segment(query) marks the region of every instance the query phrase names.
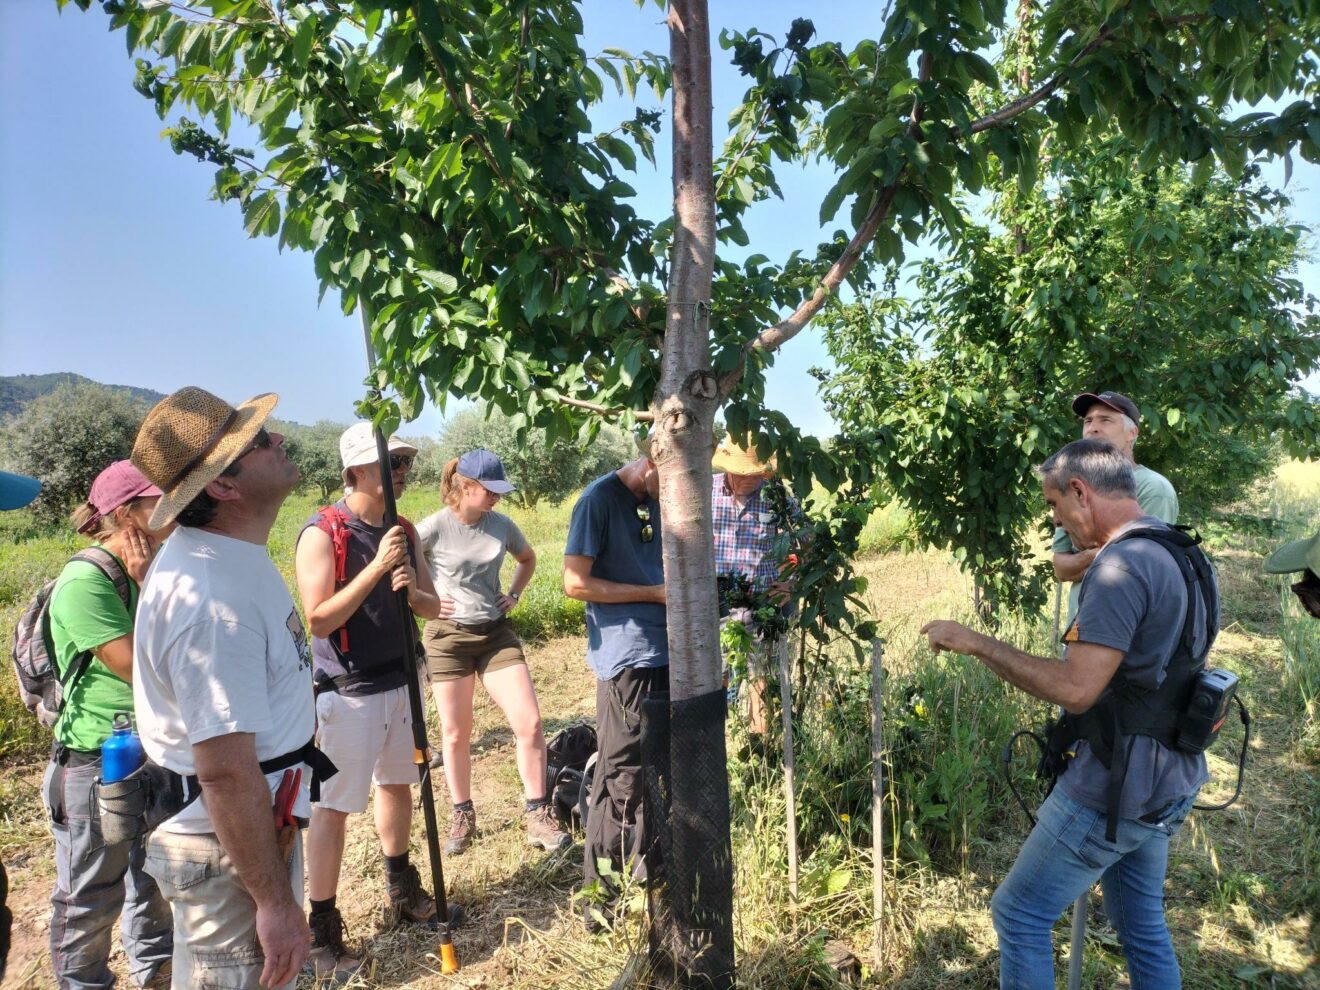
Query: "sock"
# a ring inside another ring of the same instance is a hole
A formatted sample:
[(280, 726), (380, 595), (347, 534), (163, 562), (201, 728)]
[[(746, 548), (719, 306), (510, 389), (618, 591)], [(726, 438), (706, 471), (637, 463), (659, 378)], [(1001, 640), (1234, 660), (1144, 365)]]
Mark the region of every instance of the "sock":
[(337, 896), (333, 894), (330, 898), (323, 900), (310, 899), (310, 915), (316, 915), (323, 914), (335, 911)]
[(550, 803), (549, 798), (544, 797), (537, 799), (529, 799), (525, 801), (526, 812), (530, 813), (548, 806)]
[(409, 865), (409, 853), (406, 849), (402, 854), (396, 856), (384, 855), (385, 868), (388, 873), (400, 873), (406, 870)]
[(474, 809), (473, 801), (470, 799), (460, 803), (455, 803), (453, 806), (455, 811), (473, 811)]

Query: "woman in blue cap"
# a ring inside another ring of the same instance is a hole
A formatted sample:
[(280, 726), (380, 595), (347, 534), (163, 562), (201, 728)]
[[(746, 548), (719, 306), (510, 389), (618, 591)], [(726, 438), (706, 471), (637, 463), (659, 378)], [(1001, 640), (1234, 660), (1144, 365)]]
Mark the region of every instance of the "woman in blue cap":
[[(537, 700), (521, 643), (508, 617), (533, 577), (536, 554), (513, 520), (494, 509), (502, 496), (516, 490), (507, 480), (501, 460), (489, 450), (476, 449), (446, 463), (440, 489), (445, 506), (417, 524), (418, 538), (439, 596), (453, 601), (452, 615), (427, 622), (423, 637), (433, 691), (441, 717), (444, 764), (454, 808), (445, 852), (453, 856), (471, 845), (477, 826), (471, 795), (471, 739), (475, 682), (478, 678), (508, 720), (516, 741), (516, 761), (524, 789), (528, 843), (549, 851), (569, 845), (572, 839), (557, 823), (546, 792), (546, 744)], [(500, 571), (507, 553), (517, 562), (507, 592), (501, 590)]]

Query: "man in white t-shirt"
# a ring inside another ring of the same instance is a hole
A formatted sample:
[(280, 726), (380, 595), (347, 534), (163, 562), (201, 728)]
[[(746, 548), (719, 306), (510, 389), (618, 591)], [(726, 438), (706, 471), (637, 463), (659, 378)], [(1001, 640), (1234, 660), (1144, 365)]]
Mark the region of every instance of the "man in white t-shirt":
[[(1125, 395), (1110, 390), (1097, 393), (1082, 393), (1073, 399), (1072, 410), (1082, 421), (1082, 439), (1107, 441), (1116, 447), (1133, 467), (1137, 501), (1145, 513), (1171, 525), (1177, 524), (1179, 512), (1178, 498), (1172, 484), (1162, 475), (1135, 462), (1134, 448), (1140, 429), (1141, 414), (1135, 403)], [(1077, 612), (1082, 580), (1098, 552), (1096, 548), (1077, 549), (1063, 528), (1056, 528), (1052, 545), (1054, 573), (1058, 581), (1071, 583), (1065, 628), (1070, 625)]]
[(308, 643), (288, 590), (265, 547), (281, 504), (298, 481), (298, 470), (285, 454), (282, 436), (263, 427), (278, 397), (266, 393), (235, 408), (199, 388), (187, 387), (161, 401), (148, 414), (136, 439), (131, 460), (164, 493), (150, 523), (155, 529), (177, 519), (178, 528), (155, 559), (141, 589), (135, 640), (134, 699), (143, 746), (149, 759), (187, 778), (190, 802), (151, 834), (146, 867), (171, 905), (175, 928), (173, 986), (292, 987), (309, 949), (309, 928), (302, 910), (302, 847), (300, 830), (286, 827), (281, 845), (272, 804), (288, 769), (303, 767), (302, 786), (292, 799), (291, 814), (304, 823), (310, 811), (309, 788), (314, 715)]

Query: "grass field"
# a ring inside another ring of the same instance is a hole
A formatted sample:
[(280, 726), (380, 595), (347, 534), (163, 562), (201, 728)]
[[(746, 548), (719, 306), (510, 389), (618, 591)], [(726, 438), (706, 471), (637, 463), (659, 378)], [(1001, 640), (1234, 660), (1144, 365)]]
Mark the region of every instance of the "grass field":
[[(884, 633), (886, 768), (883, 959), (876, 965), (871, 910), (869, 670), (845, 643), (805, 657), (809, 668), (797, 731), (801, 889), (796, 903), (787, 892), (782, 776), (759, 760), (734, 756), (729, 765), (735, 824), (736, 916), (741, 986), (780, 989), (843, 986), (832, 961), (849, 952), (859, 959), (866, 983), (902, 989), (996, 987), (997, 958), (987, 903), (1025, 834), (1025, 820), (1004, 785), (998, 756), (1012, 728), (1040, 719), (1043, 711), (965, 658), (930, 655), (916, 629), (931, 617), (968, 617), (970, 585), (941, 552), (897, 553), (907, 521), (892, 507), (872, 520), (859, 570), (869, 581), (867, 604)], [(1225, 623), (1212, 661), (1242, 675), (1255, 731), (1242, 801), (1227, 812), (1195, 815), (1176, 840), (1165, 892), (1187, 988), (1320, 988), (1320, 624), (1298, 612), (1284, 582), (1262, 575), (1260, 557), (1284, 538), (1313, 531), (1320, 522), (1320, 466), (1288, 464), (1254, 503), (1204, 530), (1221, 575)], [(563, 990), (609, 986), (644, 939), (639, 917), (604, 935), (585, 937), (570, 904), (580, 873), (580, 846), (550, 857), (524, 845), (511, 735), (493, 706), (477, 692), (474, 795), (482, 831), (472, 851), (445, 861), (452, 896), (468, 906), (471, 921), (455, 938), (464, 969), (455, 978), (440, 977), (433, 945), (415, 933), (376, 933), (374, 917), (383, 891), (379, 850), (367, 815), (352, 821), (340, 891), (351, 938), (364, 942), (371, 960), (361, 987), (533, 987)], [(9, 987), (51, 987), (45, 947), (53, 866), (37, 793), (46, 739), (15, 700), (8, 675), (0, 692), (0, 851), (10, 871), (16, 932)], [(582, 661), (581, 608), (558, 593), (558, 576), (568, 505), (514, 514), (539, 554), (540, 570), (518, 613), (549, 733), (594, 709), (593, 682)], [(25, 600), (76, 545), (70, 537), (38, 531), (19, 513), (0, 517), (0, 632), (6, 639)], [(1084, 987), (1127, 987), (1113, 935), (1101, 932), (1087, 939)], [(286, 506), (271, 542), (272, 557), (290, 577), (293, 541), (315, 503), (304, 497)], [(1210, 797), (1231, 792), (1238, 728), (1213, 753)], [(1029, 649), (1049, 651), (1048, 619), (1009, 621), (1002, 634)], [(408, 493), (401, 509), (415, 520), (435, 508), (434, 494)], [(739, 752), (742, 731), (734, 715), (729, 750)], [(1030, 789), (1024, 753), (1016, 778)], [(1066, 949), (1066, 920), (1058, 930), (1061, 959)], [(424, 849), (419, 814), (414, 848)]]

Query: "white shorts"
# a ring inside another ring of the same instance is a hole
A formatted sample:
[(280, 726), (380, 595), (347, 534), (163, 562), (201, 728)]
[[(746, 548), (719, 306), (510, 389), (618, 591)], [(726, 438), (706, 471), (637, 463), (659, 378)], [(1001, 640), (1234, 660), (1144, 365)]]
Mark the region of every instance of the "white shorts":
[(410, 784), (418, 782), (407, 687), (400, 687), (390, 691), (364, 696), (346, 696), (328, 690), (317, 697), (318, 746), (339, 770), (335, 775), (322, 783), (319, 806), (346, 813), (358, 813), (367, 809), (371, 784)]

